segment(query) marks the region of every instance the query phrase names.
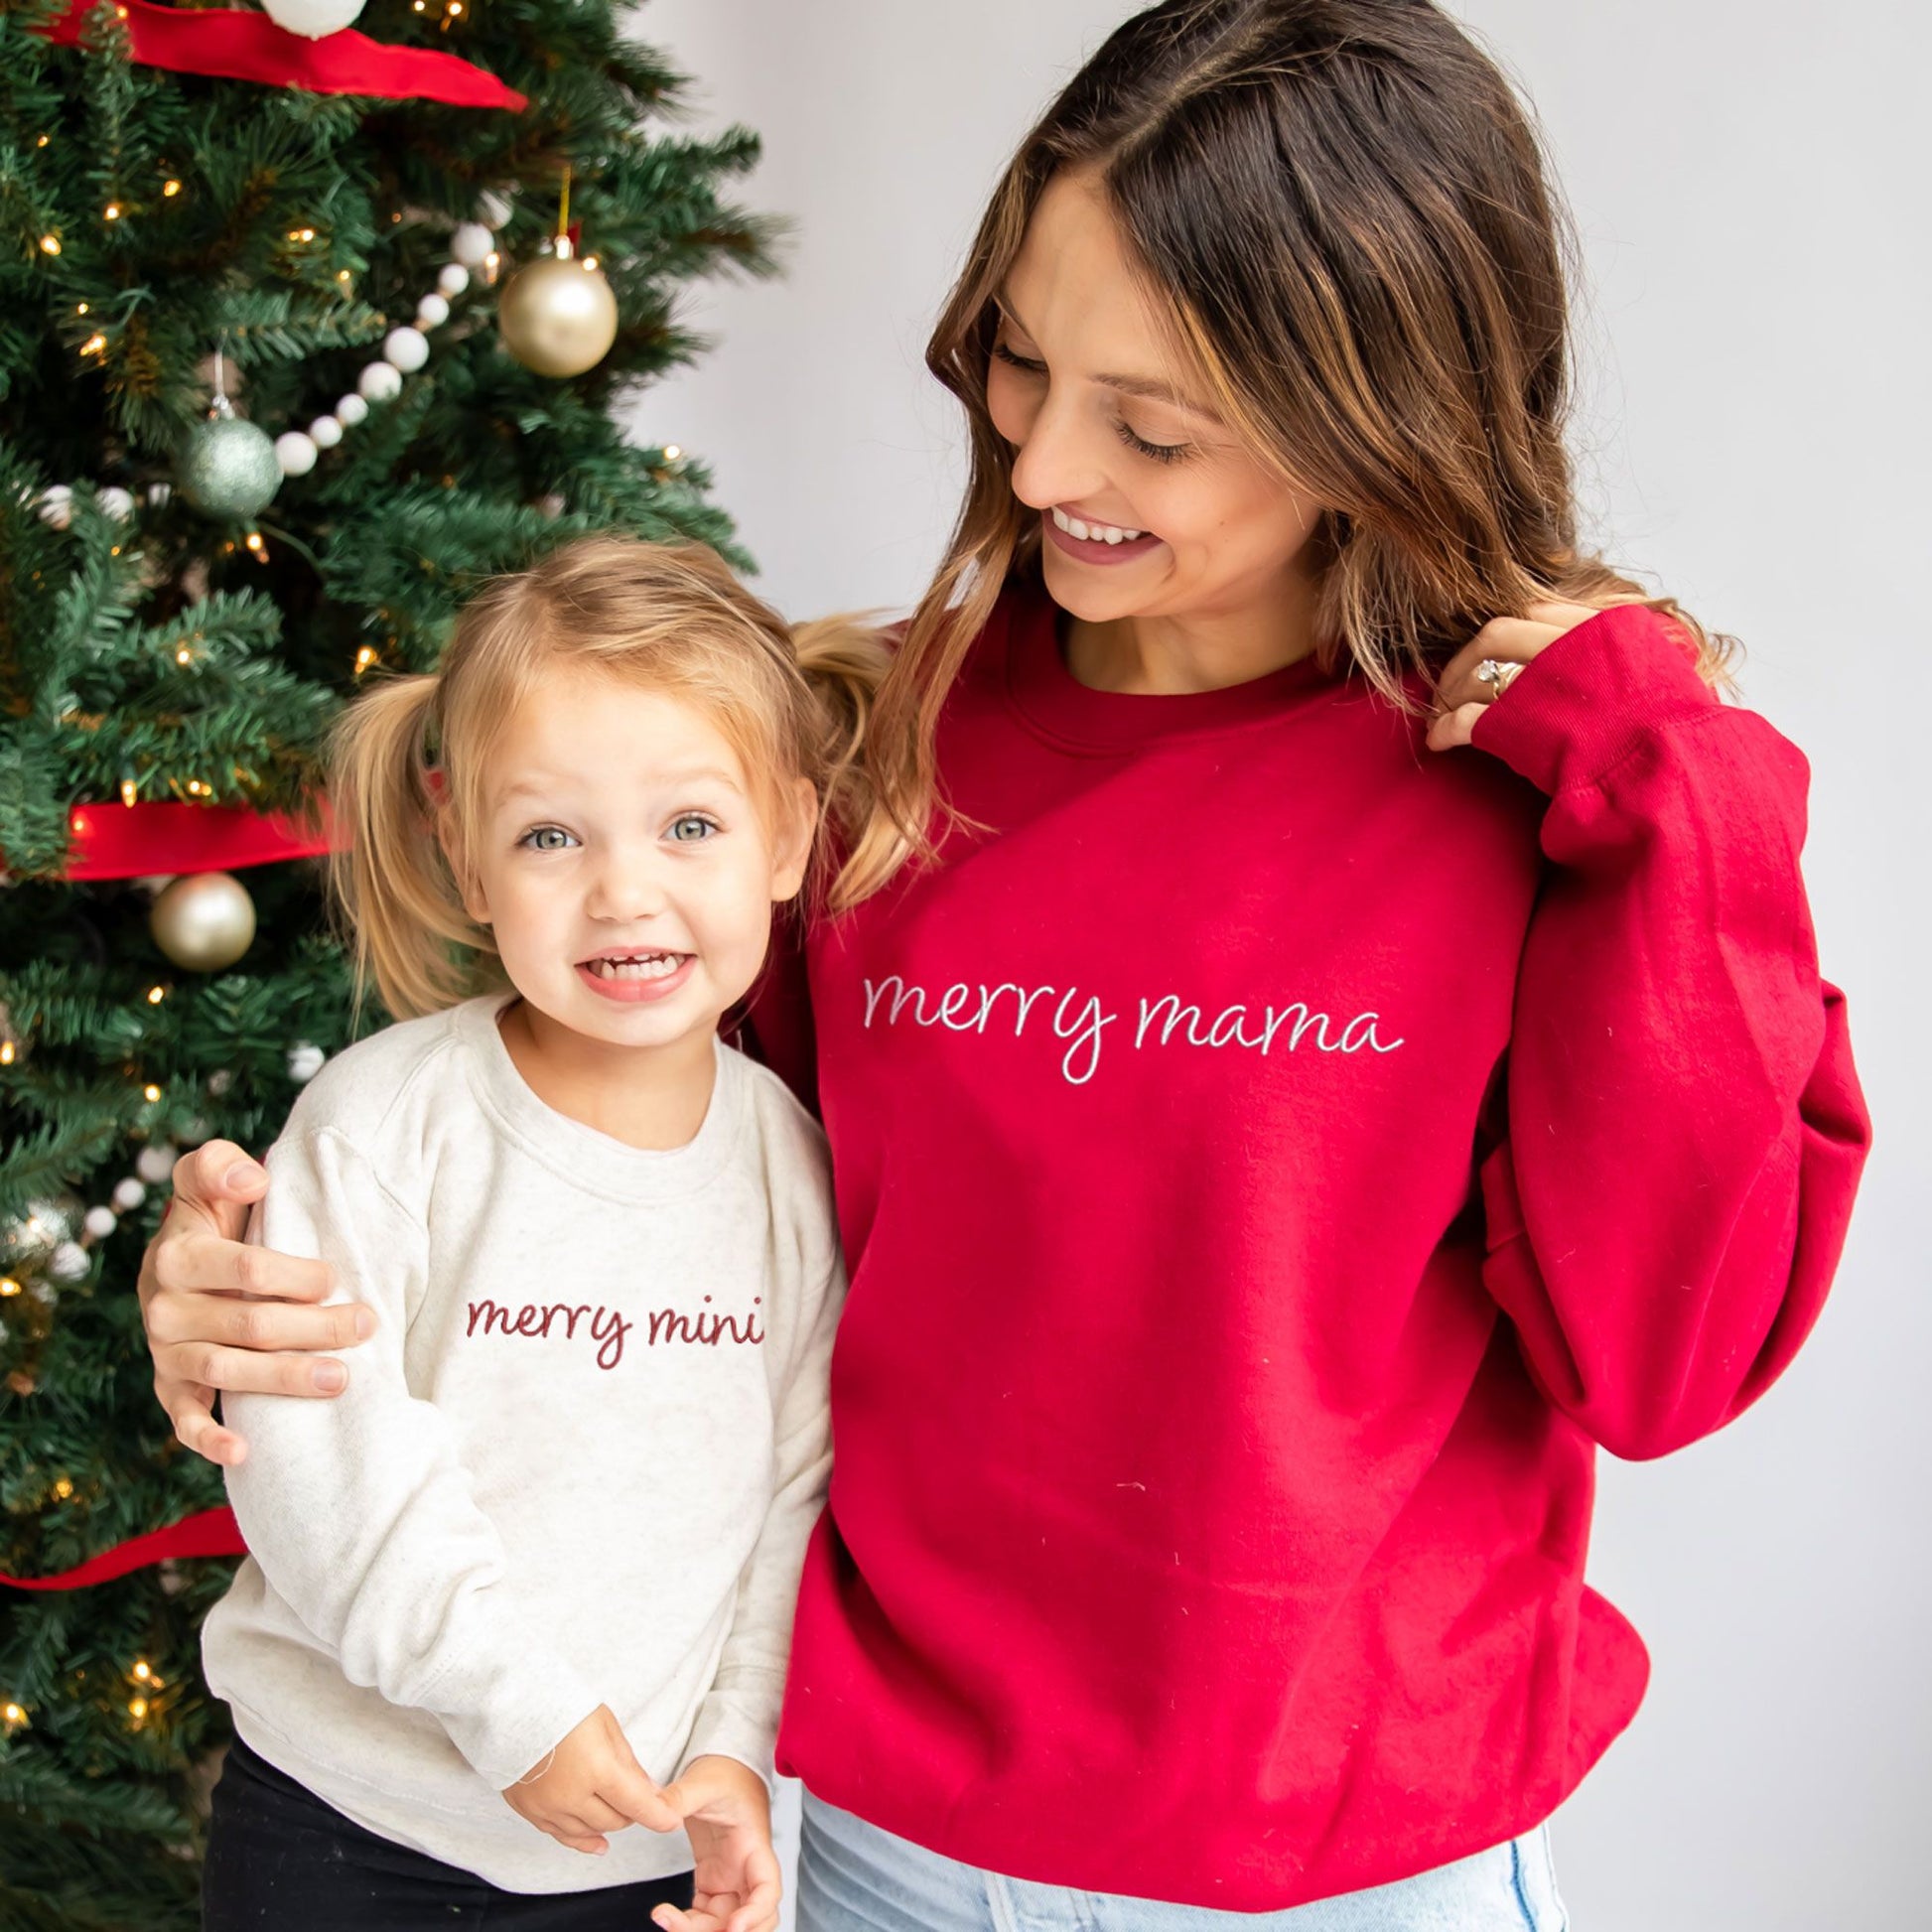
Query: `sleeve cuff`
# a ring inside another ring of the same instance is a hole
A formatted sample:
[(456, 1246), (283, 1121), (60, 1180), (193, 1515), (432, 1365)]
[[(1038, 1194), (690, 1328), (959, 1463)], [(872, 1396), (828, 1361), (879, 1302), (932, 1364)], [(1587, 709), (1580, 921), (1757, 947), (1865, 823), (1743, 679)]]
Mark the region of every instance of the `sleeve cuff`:
[(742, 1763), (759, 1775), (775, 1798), (774, 1753), (777, 1710), (783, 1687), (775, 1686), (768, 1713), (747, 1709), (749, 1700), (734, 1694), (714, 1691), (704, 1700), (692, 1727), (689, 1743), (676, 1772), (680, 1778), (696, 1758), (717, 1754)]
[(499, 1793), (533, 1770), (556, 1745), (599, 1707), (601, 1699), (570, 1672), (531, 1666), (514, 1697), (506, 1690), (490, 1699), (486, 1708), (458, 1716), (438, 1714), (448, 1735), (479, 1775)]
[(1596, 781), (1660, 726), (1719, 707), (1721, 700), (1700, 675), (1692, 655), (1666, 618), (1641, 606), (1617, 606), (1599, 613), (1555, 639), (1512, 680), (1503, 696), (1487, 706), (1473, 728), (1472, 744), (1506, 761), (1519, 774), (1550, 796)]

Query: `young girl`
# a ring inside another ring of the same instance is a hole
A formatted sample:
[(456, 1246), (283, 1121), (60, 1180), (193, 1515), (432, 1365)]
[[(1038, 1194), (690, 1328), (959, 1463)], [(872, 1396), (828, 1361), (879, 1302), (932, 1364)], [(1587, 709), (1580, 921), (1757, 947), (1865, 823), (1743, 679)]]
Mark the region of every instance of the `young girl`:
[(799, 1566), (829, 1468), (826, 1368), (843, 1283), (821, 1134), (776, 1079), (719, 1041), (718, 1021), (759, 974), (773, 911), (806, 882), (823, 793), (837, 782), (870, 683), (864, 648), (831, 631), (801, 644), (708, 551), (604, 538), (574, 543), (468, 604), (440, 673), (381, 683), (348, 709), (332, 747), (333, 794), (350, 840), (334, 869), (358, 965), (403, 1022), (343, 1051), (304, 1091), (265, 1165), (275, 1180), (251, 1237), (330, 1264), (336, 1299), (368, 1307), (344, 1399), (318, 1408), (230, 1394), (223, 1407), (254, 1447), (227, 1481), (251, 1554), (204, 1627), (207, 1682), (232, 1705), (237, 1736), (214, 1794), (204, 1899), (207, 1932), (486, 1925), (501, 1928), (772, 1927), (778, 1892), (765, 1798)]
[[(1557, 1932), (1563, 1921), (1542, 1827), (1637, 1711), (1647, 1665), (1637, 1633), (1585, 1580), (1596, 1451), (1657, 1456), (1724, 1425), (1763, 1394), (1806, 1338), (1836, 1267), (1868, 1135), (1839, 993), (1821, 978), (1801, 875), (1805, 761), (1764, 720), (1717, 696), (1718, 651), (1580, 541), (1564, 440), (1566, 303), (1556, 218), (1531, 128), (1501, 74), (1444, 10), (1423, 0), (1168, 0), (1122, 25), (1047, 109), (1004, 176), (928, 354), (965, 409), (973, 461), (957, 536), (899, 647), (868, 732), (868, 785), (833, 904), (752, 1012), (760, 1051), (823, 1104), (854, 1287), (837, 1347), (837, 1472), (805, 1566), (778, 1759), (805, 1780), (799, 1921), (812, 1932)], [(251, 1350), (330, 1348), (340, 1311), (285, 1307), (244, 1336), (221, 1313), (234, 1209), (261, 1186), (225, 1147), (200, 1150), (149, 1279), (159, 1386), (185, 1440), (226, 1457), (196, 1383), (308, 1392), (308, 1364)], [(257, 1256), (275, 1293), (301, 1300), (299, 1276)]]

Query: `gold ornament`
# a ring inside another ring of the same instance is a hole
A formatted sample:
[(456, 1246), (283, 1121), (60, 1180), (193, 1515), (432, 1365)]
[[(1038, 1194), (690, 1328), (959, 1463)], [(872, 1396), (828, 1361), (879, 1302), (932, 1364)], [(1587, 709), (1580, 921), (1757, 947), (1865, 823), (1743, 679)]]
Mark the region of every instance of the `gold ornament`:
[(536, 373), (556, 377), (576, 376), (595, 366), (610, 351), (618, 329), (617, 301), (602, 271), (586, 261), (574, 259), (567, 238), (559, 237), (556, 252), (521, 267), (503, 287), (498, 308), (499, 331), (504, 345), (519, 362)]
[(517, 271), (503, 287), (498, 304), (499, 335), (512, 355), (535, 373), (558, 377), (579, 375), (597, 364), (610, 351), (618, 329), (618, 310), (615, 296), (593, 257), (577, 259), (568, 231), (569, 168), (565, 169), (553, 251)]
[(255, 908), (245, 887), (229, 873), (214, 872), (180, 876), (158, 895), (150, 913), (150, 927), (157, 942), (173, 963), (187, 970), (209, 973), (239, 961), (252, 942), (256, 928)]

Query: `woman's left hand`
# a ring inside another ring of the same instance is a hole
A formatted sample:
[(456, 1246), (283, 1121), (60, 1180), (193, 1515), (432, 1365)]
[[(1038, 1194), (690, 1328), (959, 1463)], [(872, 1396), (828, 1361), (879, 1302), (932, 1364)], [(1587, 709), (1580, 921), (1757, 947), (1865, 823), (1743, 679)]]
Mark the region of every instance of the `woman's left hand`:
[(1596, 607), (1554, 601), (1533, 605), (1525, 619), (1500, 618), (1491, 621), (1448, 663), (1438, 683), (1438, 708), (1427, 737), (1428, 748), (1439, 752), (1470, 743), (1474, 726), (1489, 704), (1501, 701), (1492, 685), (1477, 678), (1476, 669), (1485, 660), (1525, 666), (1560, 636), (1598, 614)]

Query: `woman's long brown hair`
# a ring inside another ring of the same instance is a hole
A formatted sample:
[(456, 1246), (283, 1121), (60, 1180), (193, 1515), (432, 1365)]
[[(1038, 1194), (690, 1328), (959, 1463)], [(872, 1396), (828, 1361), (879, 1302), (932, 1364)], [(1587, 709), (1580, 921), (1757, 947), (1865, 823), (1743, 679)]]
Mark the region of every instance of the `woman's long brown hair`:
[(963, 658), (1011, 577), (1037, 569), (1038, 519), (1012, 491), (1012, 453), (989, 416), (986, 381), (1001, 289), (1048, 180), (1079, 169), (1097, 183), (1183, 365), (1195, 371), (1226, 418), (1278, 473), (1322, 503), (1317, 648), (1331, 669), (1347, 662), (1399, 705), (1408, 673), (1431, 671), (1492, 617), (1522, 616), (1535, 601), (1644, 602), (1675, 615), (1714, 681), (1729, 646), (1580, 548), (1565, 433), (1569, 396), (1565, 224), (1528, 117), (1496, 65), (1432, 0), (1167, 0), (1119, 27), (1026, 136), (998, 188), (926, 351), (929, 368), (965, 405), (970, 435), (970, 482), (949, 551), (909, 622), (872, 720), (865, 803), (830, 900), (835, 909), (857, 903), (930, 849), (936, 721)]

